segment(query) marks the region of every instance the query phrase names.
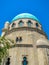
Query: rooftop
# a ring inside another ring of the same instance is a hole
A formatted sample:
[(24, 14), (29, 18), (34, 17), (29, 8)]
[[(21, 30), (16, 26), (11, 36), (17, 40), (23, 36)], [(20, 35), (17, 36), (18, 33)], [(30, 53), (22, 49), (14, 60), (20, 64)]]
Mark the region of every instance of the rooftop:
[(29, 13), (23, 13), (21, 14), (20, 14), (16, 16), (12, 19), (12, 22), (16, 21), (14, 20), (22, 19), (26, 19), (27, 18), (32, 19), (38, 22), (40, 21), (33, 15)]

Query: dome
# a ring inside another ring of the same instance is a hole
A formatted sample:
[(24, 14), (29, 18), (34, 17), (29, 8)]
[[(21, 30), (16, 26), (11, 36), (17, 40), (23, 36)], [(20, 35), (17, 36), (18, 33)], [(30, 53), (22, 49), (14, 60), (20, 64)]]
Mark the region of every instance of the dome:
[(20, 14), (14, 17), (12, 20), (13, 21), (24, 18), (27, 18), (32, 19), (38, 22), (40, 21), (33, 15), (28, 13), (23, 13), (21, 14)]

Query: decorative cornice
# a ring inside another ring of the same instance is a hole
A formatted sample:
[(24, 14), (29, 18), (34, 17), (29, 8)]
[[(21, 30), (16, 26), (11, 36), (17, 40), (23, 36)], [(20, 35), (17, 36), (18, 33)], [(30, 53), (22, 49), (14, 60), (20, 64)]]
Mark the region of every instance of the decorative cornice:
[(31, 31), (35, 31), (43, 35), (48, 39), (48, 38), (44, 31), (37, 28), (27, 27), (21, 27), (17, 28), (12, 28), (11, 30), (7, 30), (4, 36), (9, 34), (15, 31), (27, 30)]
[(37, 45), (37, 48), (48, 48), (49, 50), (49, 46), (47, 45)]
[[(11, 45), (10, 48), (19, 47), (24, 47), (29, 48), (27, 47), (32, 48), (35, 47), (31, 44), (14, 44), (16, 45)], [(47, 45), (36, 45), (37, 48), (48, 48), (49, 50), (49, 46)]]
[(30, 47), (33, 47), (33, 45), (31, 44), (18, 44), (10, 46), (10, 48), (19, 47), (28, 47), (26, 48)]

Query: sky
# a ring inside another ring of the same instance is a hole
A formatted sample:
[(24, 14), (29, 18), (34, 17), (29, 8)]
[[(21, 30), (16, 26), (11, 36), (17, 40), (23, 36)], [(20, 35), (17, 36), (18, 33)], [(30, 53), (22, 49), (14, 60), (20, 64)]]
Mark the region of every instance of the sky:
[(49, 0), (0, 0), (0, 36), (2, 32), (2, 30), (6, 21), (9, 21), (11, 24), (11, 20), (17, 15), (21, 13), (30, 13), (34, 15), (39, 19), (45, 33), (47, 34), (49, 40)]

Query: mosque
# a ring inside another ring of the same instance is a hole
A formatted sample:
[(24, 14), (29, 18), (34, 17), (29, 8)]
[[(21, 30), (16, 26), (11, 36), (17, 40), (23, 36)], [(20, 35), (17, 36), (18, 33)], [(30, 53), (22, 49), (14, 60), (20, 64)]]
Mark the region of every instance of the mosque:
[(11, 23), (7, 22), (9, 21), (6, 22), (4, 27), (2, 31), (2, 35), (0, 36), (3, 36), (10, 41), (11, 48), (9, 49), (9, 53), (7, 57), (5, 63), (4, 61), (4, 65), (49, 65), (49, 41), (47, 36), (44, 31), (43, 32), (42, 26), (39, 20), (33, 15), (29, 13), (24, 13), (20, 14), (16, 16), (13, 18)]

